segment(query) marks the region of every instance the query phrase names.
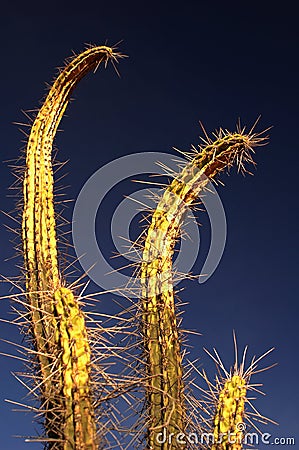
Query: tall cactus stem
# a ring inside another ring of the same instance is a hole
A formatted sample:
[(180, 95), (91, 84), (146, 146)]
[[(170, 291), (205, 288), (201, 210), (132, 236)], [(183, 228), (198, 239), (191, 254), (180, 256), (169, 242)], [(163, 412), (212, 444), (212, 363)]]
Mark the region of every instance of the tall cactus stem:
[(186, 210), (204, 189), (210, 179), (214, 178), (220, 172), (236, 163), (241, 171), (245, 171), (245, 163), (249, 162), (253, 163), (252, 154), (254, 146), (262, 145), (265, 139), (251, 129), (248, 134), (244, 134), (244, 129), (238, 128), (236, 134), (221, 130), (214, 141), (209, 139), (195, 151), (189, 162), (166, 189), (152, 217), (145, 241), (140, 273), (142, 290), (141, 298), (142, 318), (142, 326), (147, 364), (147, 373), (149, 381), (147, 388), (146, 398), (149, 420), (147, 433), (148, 447), (155, 450), (182, 449), (184, 445), (176, 443), (175, 438), (161, 444), (156, 435), (166, 428), (168, 436), (175, 435), (186, 430), (186, 418), (183, 392), (184, 388), (183, 383), (182, 355), (179, 331), (176, 316), (173, 284), (172, 279), (172, 260), (175, 243), (178, 238), (183, 216)]
[(90, 366), (91, 357), (84, 317), (77, 300), (71, 290), (65, 287), (59, 271), (57, 255), (56, 229), (53, 194), (52, 146), (57, 128), (67, 106), (71, 93), (79, 81), (91, 70), (95, 70), (101, 62), (115, 61), (118, 55), (109, 47), (101, 46), (90, 48), (72, 59), (61, 72), (50, 90), (32, 125), (26, 150), (26, 167), (23, 184), (24, 204), (22, 224), (22, 234), (26, 280), (26, 295), (31, 325), (31, 332), (37, 358), (37, 378), (39, 382), (41, 402), (41, 410), (44, 414), (45, 440), (49, 449), (70, 450), (94, 450), (98, 448), (97, 432), (91, 393)]

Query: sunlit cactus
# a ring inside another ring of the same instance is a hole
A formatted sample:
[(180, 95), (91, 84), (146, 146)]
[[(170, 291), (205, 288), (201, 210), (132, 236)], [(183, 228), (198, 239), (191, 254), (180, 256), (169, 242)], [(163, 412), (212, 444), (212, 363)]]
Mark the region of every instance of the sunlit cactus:
[[(69, 62), (56, 79), (34, 121), (28, 138), (23, 188), (22, 240), (25, 277), (25, 309), (32, 343), (31, 362), (35, 371), (33, 393), (38, 393), (40, 404), (39, 415), (43, 417), (44, 436), (39, 438), (50, 450), (97, 450), (101, 448), (111, 448), (99, 432), (95, 410), (100, 400), (95, 397), (91, 373), (92, 345), (81, 303), (71, 286), (64, 279), (59, 268), (54, 203), (54, 183), (52, 163), (52, 147), (57, 128), (67, 106), (71, 93), (81, 78), (91, 70), (96, 70), (101, 63), (116, 62), (119, 55), (113, 48), (102, 46), (89, 48)], [(263, 133), (256, 133), (253, 126), (248, 133), (239, 124), (235, 133), (220, 129), (211, 140), (206, 134), (199, 146), (184, 154), (187, 160), (186, 164), (164, 191), (151, 218), (142, 249), (142, 262), (138, 261), (141, 286), (140, 300), (136, 306), (138, 326), (133, 345), (118, 347), (126, 353), (125, 363), (132, 371), (128, 376), (126, 371), (120, 374), (113, 394), (109, 393), (107, 397), (125, 396), (131, 412), (140, 399), (140, 389), (145, 396), (140, 402), (143, 406), (138, 423), (126, 425), (121, 420), (115, 434), (138, 435), (130, 441), (150, 450), (191, 449), (198, 447), (172, 439), (161, 442), (157, 437), (162, 432), (174, 437), (188, 432), (190, 422), (189, 413), (191, 397), (187, 400), (184, 354), (174, 289), (172, 259), (185, 213), (206, 188), (209, 181), (216, 179), (219, 173), (236, 166), (242, 172), (247, 172), (247, 163), (254, 163), (252, 156), (255, 147), (263, 145), (267, 139)], [(247, 372), (237, 367), (217, 384), (212, 433), (216, 442), (223, 436), (221, 443), (211, 445), (210, 450), (241, 450), (243, 431), (237, 428), (245, 416), (246, 393), (249, 388), (249, 379), (256, 365), (256, 361)], [(117, 449), (130, 448), (124, 444), (116, 437)], [(227, 435), (235, 433), (237, 442), (230, 444)], [(142, 351), (137, 356), (129, 353), (139, 345)], [(136, 324), (135, 317), (128, 320), (129, 328)], [(141, 329), (142, 343), (136, 338)], [(104, 392), (110, 382), (107, 374), (107, 386), (101, 386)], [(135, 398), (131, 392), (136, 388), (138, 393)], [(202, 406), (199, 402), (194, 404), (194, 408)]]
[(238, 375), (234, 375), (227, 380), (219, 394), (216, 413), (214, 420), (214, 443), (212, 447), (212, 450), (222, 449), (241, 450), (244, 433), (244, 424), (245, 402), (247, 389), (246, 386), (246, 380)]
[(117, 55), (110, 47), (90, 47), (78, 56), (73, 58), (62, 71), (54, 83), (35, 119), (31, 129), (26, 150), (26, 167), (23, 185), (24, 200), (23, 205), (22, 237), (23, 243), (24, 264), (26, 276), (26, 290), (27, 308), (30, 313), (30, 330), (37, 359), (35, 376), (38, 381), (38, 385), (46, 435), (44, 439), (47, 444), (47, 448), (63, 450), (94, 450), (99, 448), (90, 381), (90, 346), (88, 342), (84, 316), (74, 294), (66, 285), (60, 273), (57, 257), (56, 227), (53, 196), (52, 146), (56, 131), (67, 105), (72, 91), (81, 78), (91, 70), (95, 70), (101, 62), (116, 61)]
[(170, 444), (157, 442), (157, 433), (166, 428), (168, 434), (172, 433), (175, 435), (186, 430), (185, 407), (183, 389), (182, 352), (180, 346), (180, 334), (177, 324), (172, 275), (172, 260), (175, 244), (179, 236), (183, 216), (186, 210), (204, 189), (209, 180), (213, 179), (222, 171), (236, 164), (239, 170), (246, 172), (245, 165), (249, 162), (253, 163), (252, 155), (253, 147), (264, 144), (265, 138), (252, 130), (247, 134), (240, 127), (236, 133), (220, 131), (215, 140), (207, 139), (198, 149), (194, 149), (193, 154), (186, 155), (190, 161), (166, 189), (152, 217), (145, 241), (141, 267), (142, 301), (142, 321), (145, 351), (147, 360), (146, 368), (149, 381), (147, 386), (146, 401), (149, 415), (148, 436), (148, 447), (155, 449), (182, 448), (181, 444)]

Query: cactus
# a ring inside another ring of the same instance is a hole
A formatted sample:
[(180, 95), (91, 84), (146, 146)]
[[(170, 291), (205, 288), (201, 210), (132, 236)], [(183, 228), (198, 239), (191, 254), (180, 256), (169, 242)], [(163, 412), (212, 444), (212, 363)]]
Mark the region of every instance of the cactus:
[(117, 55), (112, 48), (102, 46), (89, 48), (78, 56), (73, 58), (56, 79), (35, 119), (31, 129), (26, 150), (26, 168), (23, 185), (24, 203), (22, 226), (22, 235), (25, 271), (26, 275), (26, 290), (27, 308), (30, 314), (30, 329), (37, 361), (37, 374), (41, 403), (41, 410), (44, 416), (45, 440), (49, 448), (63, 450), (94, 450), (99, 447), (90, 381), (90, 350), (84, 316), (80, 309), (79, 302), (70, 288), (66, 287), (59, 270), (57, 258), (56, 228), (53, 197), (52, 145), (58, 125), (67, 106), (71, 93), (80, 79), (92, 69), (96, 69), (101, 62), (116, 61)]
[(264, 144), (265, 138), (256, 133), (251, 129), (247, 135), (239, 128), (236, 133), (225, 132), (221, 130), (214, 141), (210, 139), (189, 157), (190, 161), (181, 172), (166, 189), (152, 217), (145, 241), (140, 274), (142, 290), (142, 322), (144, 341), (144, 347), (147, 359), (146, 371), (150, 381), (147, 386), (146, 400), (149, 418), (147, 435), (148, 447), (154, 449), (182, 448), (181, 444), (176, 447), (174, 443), (169, 444), (165, 443), (161, 444), (157, 442), (157, 432), (166, 427), (168, 435), (172, 433), (175, 435), (186, 430), (186, 423), (183, 387), (182, 353), (180, 347), (179, 330), (177, 324), (172, 277), (172, 258), (176, 241), (179, 235), (179, 230), (183, 215), (187, 208), (204, 189), (209, 180), (214, 178), (220, 172), (236, 163), (241, 171), (245, 171), (245, 164), (249, 162), (253, 163), (252, 155), (253, 147)]
[[(49, 450), (96, 450), (104, 445), (99, 439), (94, 405), (99, 399), (94, 399), (91, 375), (91, 346), (84, 313), (71, 287), (67, 286), (59, 270), (53, 192), (52, 146), (57, 128), (67, 106), (70, 94), (83, 76), (102, 62), (115, 61), (121, 56), (108, 46), (90, 48), (72, 59), (56, 79), (33, 123), (26, 148), (26, 167), (23, 184), (23, 201), (22, 236), (26, 285), (26, 307), (29, 317), (37, 382), (34, 391), (38, 388), (46, 436), (42, 438)], [(178, 324), (172, 276), (172, 257), (184, 214), (205, 188), (209, 180), (213, 179), (221, 172), (235, 164), (241, 172), (246, 172), (245, 163), (254, 163), (252, 157), (253, 147), (265, 144), (266, 137), (254, 132), (254, 127), (247, 133), (239, 126), (236, 133), (220, 130), (213, 140), (206, 136), (199, 148), (185, 154), (189, 162), (165, 190), (153, 214), (145, 240), (140, 268), (141, 292), (141, 325), (145, 363), (142, 379), (145, 383), (145, 398), (147, 418), (146, 433), (147, 448), (153, 450), (185, 449), (188, 444), (174, 441), (159, 442), (156, 435), (166, 428), (168, 436), (186, 432), (188, 427), (188, 408), (186, 402), (181, 334)], [(216, 410), (213, 423), (215, 443), (222, 434), (236, 433), (239, 442), (231, 445), (226, 438), (221, 444), (213, 444), (211, 450), (241, 450), (242, 432), (237, 429), (237, 424), (243, 421), (246, 392), (248, 388), (248, 375), (236, 369), (218, 386)], [(132, 385), (138, 385), (140, 380), (132, 378)]]
[(224, 450), (228, 449), (235, 450), (242, 450), (243, 430), (244, 432), (243, 425), (245, 409), (245, 403), (247, 388), (247, 384), (245, 379), (238, 375), (233, 375), (228, 379), (226, 380), (219, 394), (216, 413), (214, 420), (214, 442), (217, 443), (212, 445), (212, 450)]

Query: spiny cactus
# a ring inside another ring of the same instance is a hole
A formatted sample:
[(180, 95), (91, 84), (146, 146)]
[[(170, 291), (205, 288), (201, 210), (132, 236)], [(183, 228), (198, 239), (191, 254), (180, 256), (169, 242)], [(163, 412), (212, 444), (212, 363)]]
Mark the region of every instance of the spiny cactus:
[(233, 375), (228, 379), (226, 380), (219, 394), (217, 408), (214, 420), (214, 442), (217, 443), (212, 445), (212, 450), (222, 449), (241, 450), (244, 431), (243, 424), (245, 409), (245, 403), (247, 388), (245, 379), (238, 375)]
[[(46, 435), (42, 439), (50, 450), (96, 450), (104, 445), (99, 439), (94, 405), (99, 401), (93, 397), (90, 363), (92, 358), (89, 336), (79, 301), (60, 273), (57, 255), (56, 226), (53, 197), (52, 143), (58, 126), (67, 105), (71, 93), (78, 82), (87, 72), (98, 67), (101, 62), (116, 61), (119, 56), (111, 47), (92, 47), (73, 59), (62, 71), (53, 85), (32, 126), (26, 150), (26, 167), (23, 185), (23, 204), (22, 235), (26, 284), (26, 308), (29, 316), (36, 370), (34, 391), (38, 390)], [(140, 269), (141, 295), (140, 308), (145, 368), (140, 381), (137, 377), (126, 380), (135, 385), (145, 383), (146, 395), (146, 432), (147, 448), (153, 450), (185, 449), (189, 444), (172, 440), (161, 443), (157, 439), (157, 434), (165, 428), (168, 436), (186, 432), (188, 427), (188, 407), (186, 401), (181, 336), (178, 324), (173, 283), (172, 257), (184, 214), (211, 180), (219, 173), (235, 164), (244, 172), (247, 161), (253, 163), (252, 155), (253, 147), (262, 145), (266, 138), (251, 129), (247, 135), (239, 126), (236, 133), (220, 130), (213, 141), (207, 137), (197, 149), (185, 154), (189, 162), (166, 189), (152, 217), (144, 244), (142, 260)], [(246, 392), (248, 385), (246, 376), (236, 370), (220, 386), (214, 421), (214, 436), (216, 441), (222, 433), (234, 432), (238, 422), (243, 420)], [(212, 446), (212, 450), (240, 450), (240, 446), (230, 446), (226, 439), (221, 447)], [(129, 432), (134, 432), (135, 424)]]
[(238, 360), (238, 351), (236, 337), (234, 332), (235, 362), (234, 366), (228, 371), (215, 348), (213, 354), (205, 350), (215, 363), (218, 370), (218, 374), (215, 379), (215, 383), (210, 381), (205, 371), (198, 372), (205, 382), (208, 388), (204, 390), (205, 404), (207, 409), (209, 422), (207, 444), (204, 448), (214, 450), (242, 450), (244, 442), (250, 445), (252, 437), (249, 436), (249, 442), (247, 442), (246, 434), (249, 429), (254, 429), (260, 435), (257, 423), (269, 423), (278, 424), (272, 420), (261, 415), (251, 402), (252, 398), (248, 398), (249, 392), (262, 393), (260, 389), (261, 384), (252, 383), (252, 377), (259, 372), (267, 370), (275, 366), (275, 364), (263, 368), (259, 368), (260, 362), (275, 349), (273, 347), (258, 357), (253, 357), (249, 365), (246, 364), (247, 345), (244, 349), (240, 364)]
[(59, 271), (57, 256), (56, 229), (53, 194), (52, 146), (56, 131), (68, 103), (71, 93), (81, 78), (91, 70), (96, 69), (101, 62), (116, 61), (118, 55), (112, 48), (101, 46), (90, 48), (71, 60), (56, 79), (35, 119), (31, 129), (26, 150), (26, 167), (23, 185), (24, 203), (22, 227), (23, 252), (26, 277), (26, 288), (27, 308), (30, 314), (31, 331), (37, 362), (37, 378), (40, 392), (41, 410), (44, 416), (45, 438), (48, 448), (63, 450), (95, 450), (99, 447), (90, 381), (90, 346), (88, 342), (84, 316), (80, 309), (78, 301), (71, 290), (66, 285)]
[(146, 399), (149, 417), (148, 434), (148, 446), (152, 449), (182, 448), (182, 445), (157, 443), (157, 433), (166, 426), (168, 434), (185, 432), (186, 427), (185, 408), (183, 392), (182, 369), (182, 355), (176, 316), (173, 285), (172, 280), (172, 260), (175, 244), (178, 238), (183, 215), (186, 210), (204, 189), (210, 179), (214, 178), (220, 172), (236, 163), (240, 170), (245, 171), (245, 164), (249, 162), (253, 163), (252, 155), (253, 147), (263, 144), (266, 138), (250, 130), (248, 134), (239, 128), (236, 134), (221, 130), (214, 141), (209, 139), (191, 154), (187, 155), (190, 161), (166, 189), (152, 217), (145, 241), (140, 274), (142, 289), (141, 307), (143, 315), (142, 320), (144, 343), (147, 361), (146, 369), (149, 380)]

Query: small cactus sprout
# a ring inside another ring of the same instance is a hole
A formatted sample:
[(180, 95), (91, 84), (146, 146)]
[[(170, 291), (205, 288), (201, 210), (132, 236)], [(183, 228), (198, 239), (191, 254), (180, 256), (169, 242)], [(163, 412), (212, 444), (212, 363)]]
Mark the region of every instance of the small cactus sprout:
[(214, 442), (218, 444), (213, 444), (212, 450), (222, 449), (241, 450), (244, 433), (244, 422), (245, 404), (247, 388), (246, 380), (238, 375), (234, 375), (225, 381), (225, 383), (219, 394), (217, 409), (214, 421)]
[(26, 167), (23, 184), (23, 208), (22, 235), (25, 271), (26, 275), (26, 305), (30, 318), (30, 330), (37, 361), (35, 361), (37, 386), (40, 392), (41, 412), (44, 416), (45, 440), (48, 449), (71, 450), (97, 450), (99, 445), (90, 382), (90, 363), (91, 357), (84, 317), (77, 299), (71, 289), (66, 287), (59, 270), (57, 254), (56, 227), (53, 198), (52, 146), (57, 128), (69, 101), (70, 95), (81, 78), (91, 70), (95, 70), (101, 62), (116, 61), (117, 55), (112, 48), (101, 46), (88, 49), (71, 60), (56, 79), (35, 119), (31, 129), (26, 150)]
[(236, 164), (240, 171), (246, 172), (245, 166), (247, 162), (253, 163), (252, 155), (253, 147), (262, 145), (266, 138), (250, 130), (248, 134), (239, 126), (236, 133), (220, 130), (213, 140), (207, 137), (198, 149), (193, 148), (193, 152), (186, 154), (189, 161), (183, 169), (165, 190), (152, 217), (145, 240), (140, 274), (142, 290), (141, 300), (142, 322), (144, 345), (147, 361), (146, 368), (149, 381), (147, 388), (146, 400), (149, 418), (148, 435), (148, 447), (154, 449), (182, 448), (181, 444), (176, 447), (176, 443), (168, 444), (158, 444), (156, 434), (166, 427), (168, 434), (184, 433), (186, 428), (186, 415), (185, 410), (182, 362), (182, 356), (172, 280), (172, 258), (184, 213), (204, 189), (210, 179), (214, 179), (220, 172)]
[[(235, 362), (233, 367), (228, 371), (215, 348), (213, 354), (206, 350), (205, 351), (214, 361), (218, 370), (218, 374), (215, 379), (215, 383), (210, 381), (205, 371), (201, 372), (197, 371), (204, 380), (208, 388), (205, 391), (205, 413), (208, 417), (208, 427), (206, 430), (210, 440), (204, 444), (211, 444), (207, 448), (214, 450), (242, 450), (244, 445), (255, 442), (247, 442), (246, 432), (254, 430), (258, 437), (261, 433), (257, 426), (257, 423), (277, 423), (272, 420), (262, 415), (252, 403), (253, 398), (249, 398), (248, 394), (251, 392), (264, 394), (261, 390), (261, 384), (252, 383), (252, 377), (256, 374), (272, 368), (275, 364), (263, 368), (259, 368), (260, 362), (275, 349), (273, 347), (257, 358), (253, 357), (249, 365), (245, 369), (247, 350), (247, 345), (243, 352), (241, 363), (238, 360), (238, 353), (236, 337), (233, 333), (235, 350)], [(250, 439), (254, 438), (253, 434), (249, 434)]]

